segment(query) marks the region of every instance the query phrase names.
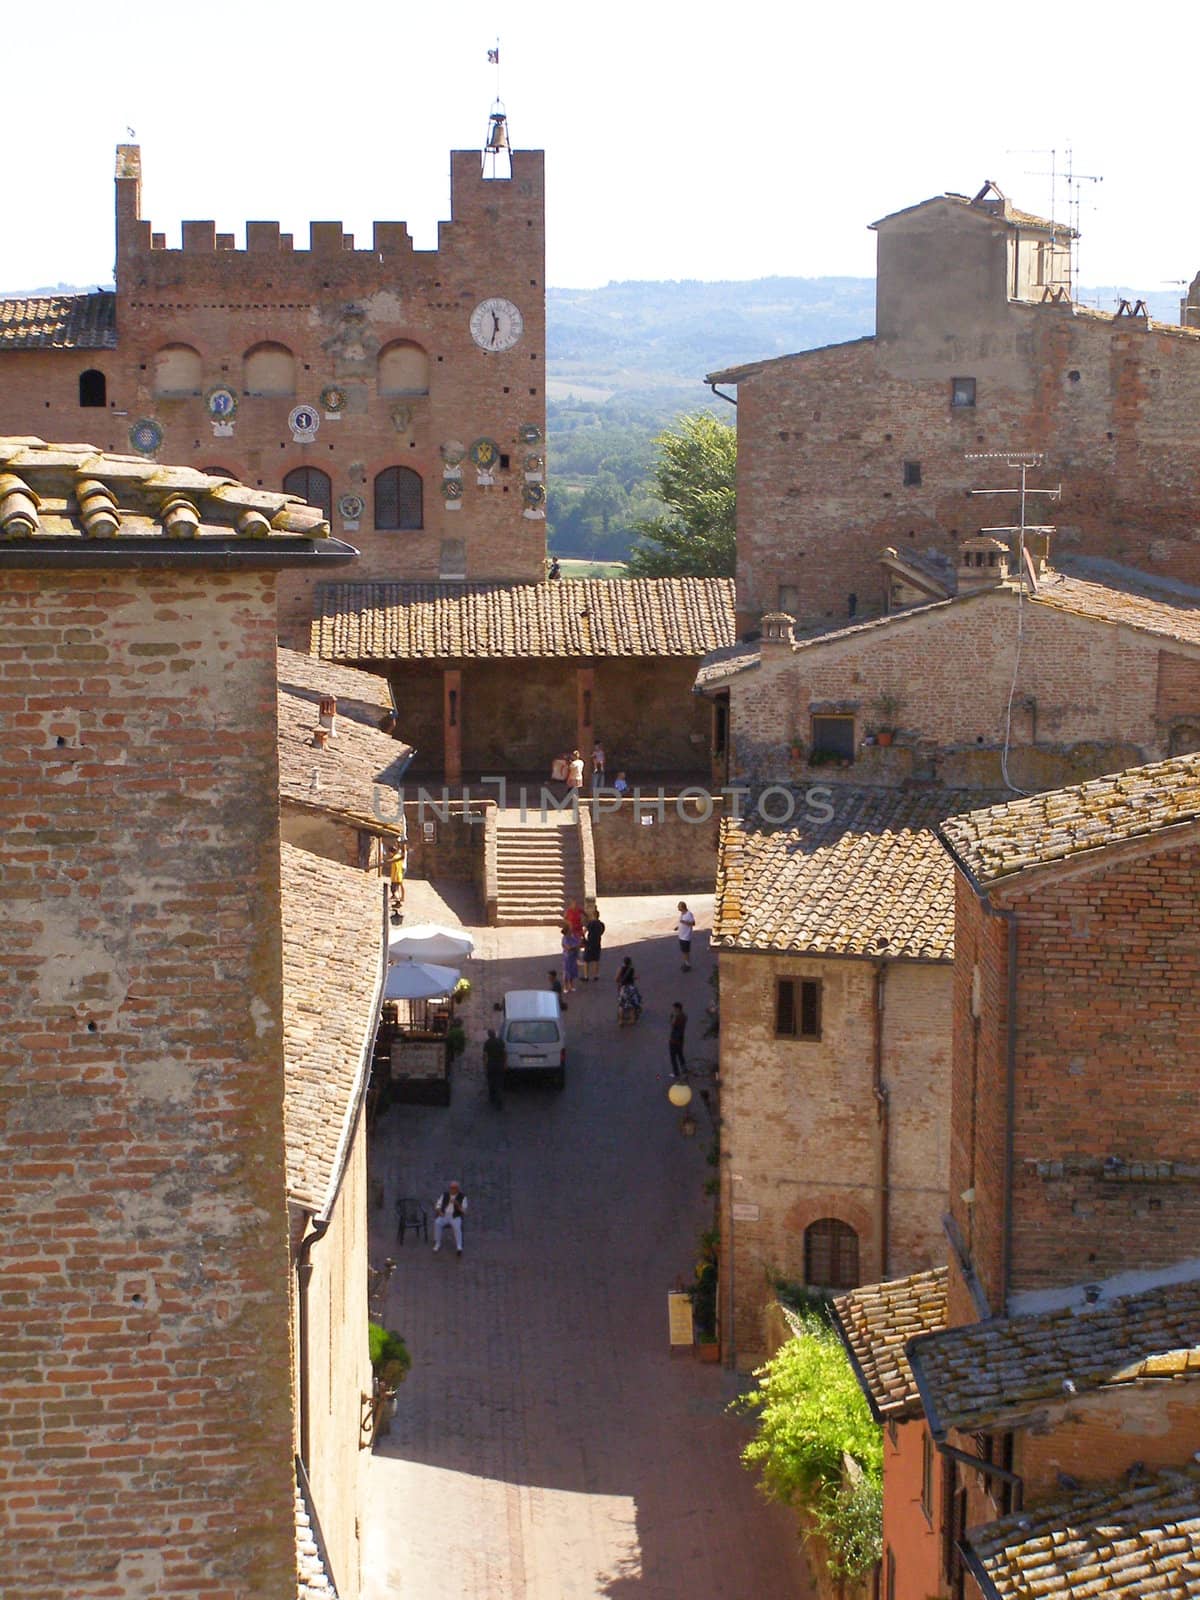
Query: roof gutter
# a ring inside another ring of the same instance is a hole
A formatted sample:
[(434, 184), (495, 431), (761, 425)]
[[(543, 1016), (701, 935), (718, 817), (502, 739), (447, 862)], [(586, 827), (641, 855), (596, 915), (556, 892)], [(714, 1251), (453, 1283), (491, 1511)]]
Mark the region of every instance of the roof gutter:
[(738, 405), (738, 401), (736, 397), (722, 392), (717, 386), (716, 382), (710, 382), (708, 386), (713, 394), (717, 397), (722, 399), (736, 408)]

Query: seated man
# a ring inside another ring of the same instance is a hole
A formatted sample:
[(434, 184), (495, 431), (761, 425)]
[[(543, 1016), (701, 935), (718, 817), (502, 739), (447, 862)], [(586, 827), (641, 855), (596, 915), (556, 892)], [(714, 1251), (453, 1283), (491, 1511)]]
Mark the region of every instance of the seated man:
[(446, 1189), (434, 1204), (435, 1218), (434, 1226), (435, 1240), (433, 1248), (435, 1252), (440, 1249), (443, 1230), (448, 1226), (452, 1231), (455, 1240), (457, 1255), (461, 1256), (463, 1252), (462, 1218), (467, 1207), (467, 1199), (457, 1181), (451, 1181)]

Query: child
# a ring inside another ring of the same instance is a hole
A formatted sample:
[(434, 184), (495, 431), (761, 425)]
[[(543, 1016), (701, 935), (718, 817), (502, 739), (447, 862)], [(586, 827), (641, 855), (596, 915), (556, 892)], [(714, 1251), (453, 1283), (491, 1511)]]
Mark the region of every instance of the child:
[(561, 1010), (566, 1011), (567, 1007), (563, 998), (563, 988), (561, 980), (556, 970), (550, 969), (548, 973), (550, 990), (559, 997)]
[(613, 787), (616, 794), (622, 798), (628, 793), (629, 786), (626, 777), (625, 773), (622, 769), (617, 774)]

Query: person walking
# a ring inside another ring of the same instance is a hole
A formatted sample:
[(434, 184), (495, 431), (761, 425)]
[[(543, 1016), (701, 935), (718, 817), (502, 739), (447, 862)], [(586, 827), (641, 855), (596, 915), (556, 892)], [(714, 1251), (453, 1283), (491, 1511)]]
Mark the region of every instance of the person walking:
[(457, 1255), (461, 1258), (463, 1251), (463, 1219), (467, 1206), (467, 1198), (457, 1181), (452, 1181), (434, 1203), (434, 1226), (435, 1240), (433, 1248), (435, 1253), (440, 1250), (442, 1233), (448, 1226), (451, 1230), (455, 1241)]
[(584, 933), (582, 982), (598, 982), (602, 940), (606, 926), (600, 918), (597, 906), (593, 907), (591, 916), (585, 924)]
[(682, 960), (682, 971), (691, 971), (690, 953), (695, 921), (695, 916), (688, 908), (685, 902), (679, 901), (677, 909), (676, 933)]
[(497, 1109), (501, 1109), (503, 1104), (503, 1092), (506, 1061), (506, 1048), (502, 1039), (498, 1037), (494, 1029), (488, 1029), (483, 1049), (483, 1053), (488, 1094), (491, 1105)]
[(563, 923), (567, 925), (574, 936), (582, 942), (585, 920), (584, 913), (579, 906), (576, 900), (572, 898), (563, 914), (562, 919)]
[(584, 775), (584, 763), (580, 751), (576, 749), (571, 752), (568, 768), (568, 780), (567, 795), (575, 794), (576, 798), (582, 788)]
[(678, 1079), (686, 1075), (686, 1063), (684, 1055), (684, 1046), (687, 1018), (680, 1002), (675, 1002), (672, 1007), (669, 1019), (669, 1055), (673, 1077)]

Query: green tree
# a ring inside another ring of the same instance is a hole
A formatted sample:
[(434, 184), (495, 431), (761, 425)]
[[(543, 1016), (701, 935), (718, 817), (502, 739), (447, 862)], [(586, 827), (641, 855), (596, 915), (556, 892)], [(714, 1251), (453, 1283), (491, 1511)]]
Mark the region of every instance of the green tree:
[(634, 524), (639, 541), (630, 552), (629, 575), (641, 577), (698, 576), (707, 577), (732, 576), (735, 570), (736, 500), (735, 495), (736, 431), (706, 412), (679, 418), (676, 426), (661, 433), (656, 440), (659, 455), (651, 480), (666, 512)]
[[(758, 1387), (735, 1402), (737, 1408), (757, 1415), (757, 1434), (742, 1452), (743, 1463), (761, 1472), (761, 1487), (768, 1496), (788, 1503), (800, 1497), (814, 1516), (816, 1527), (829, 1545), (832, 1571), (843, 1576), (857, 1577), (881, 1557), (882, 1430), (874, 1422), (840, 1339), (824, 1316), (810, 1310), (802, 1314), (803, 1333), (784, 1344), (776, 1356), (755, 1372)], [(846, 1458), (855, 1464), (848, 1476)]]

